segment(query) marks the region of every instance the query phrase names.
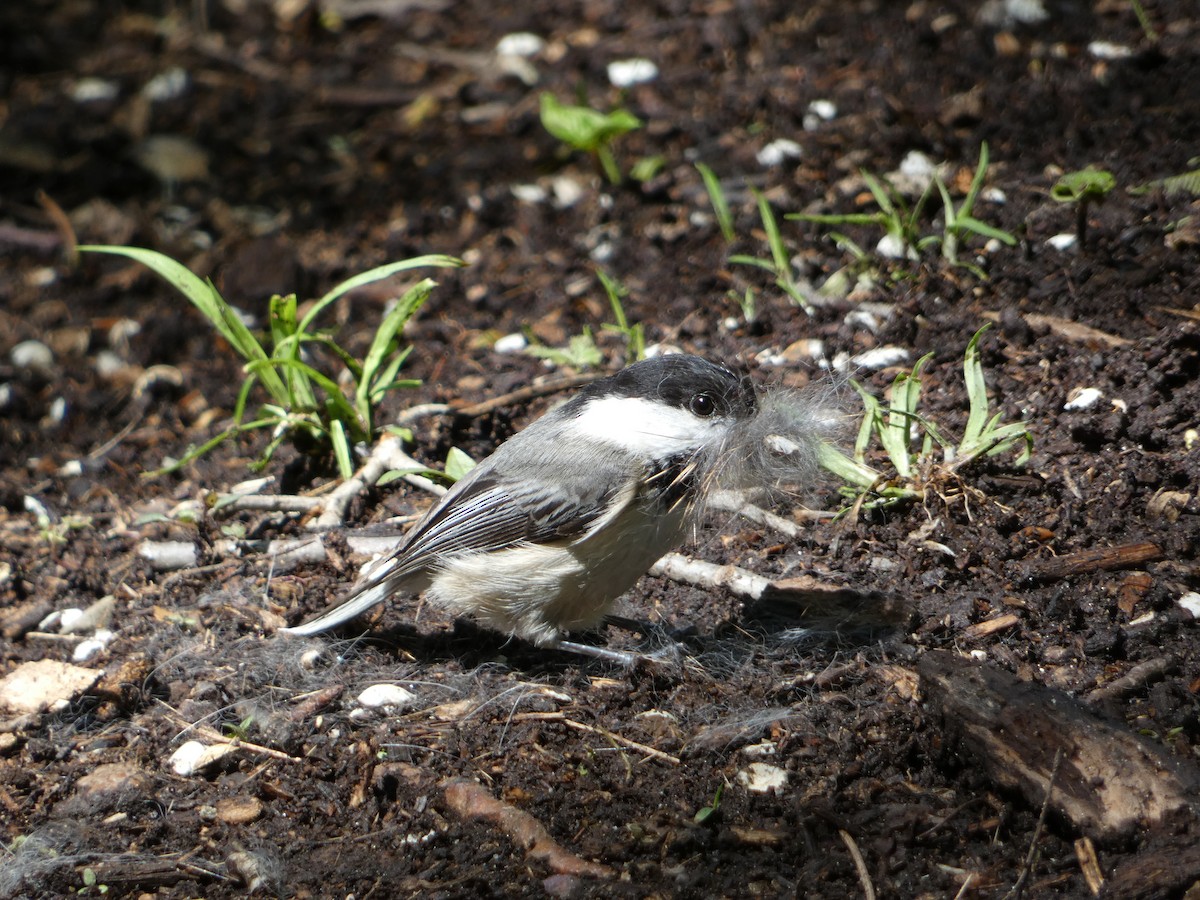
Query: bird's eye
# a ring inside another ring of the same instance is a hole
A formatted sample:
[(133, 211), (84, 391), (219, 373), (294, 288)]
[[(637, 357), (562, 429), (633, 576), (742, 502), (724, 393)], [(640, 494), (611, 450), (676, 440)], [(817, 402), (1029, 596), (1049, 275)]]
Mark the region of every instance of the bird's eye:
[(712, 415), (716, 412), (716, 400), (709, 394), (703, 392), (692, 397), (689, 404), (690, 411), (695, 415), (701, 417), (708, 417)]

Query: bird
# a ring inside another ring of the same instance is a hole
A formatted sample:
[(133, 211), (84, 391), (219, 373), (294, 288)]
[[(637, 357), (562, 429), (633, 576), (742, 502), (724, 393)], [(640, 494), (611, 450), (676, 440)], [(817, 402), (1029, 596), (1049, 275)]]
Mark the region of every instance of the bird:
[(418, 594), (456, 616), (467, 616), (492, 629), (545, 648), (560, 648), (628, 662), (626, 654), (567, 641), (567, 635), (599, 626), (614, 604), (660, 557), (682, 543), (712, 489), (761, 480), (778, 453), (763, 449), (765, 434), (753, 427), (757, 417), (772, 431), (786, 430), (792, 470), (811, 469), (818, 418), (799, 405), (794, 415), (760, 417), (760, 396), (750, 377), (696, 355), (673, 353), (645, 359), (588, 385), (505, 442), (457, 482), (410, 531), (399, 546), (382, 560), (333, 607), (302, 624), (281, 630), (294, 636), (312, 636), (343, 624), (396, 594)]

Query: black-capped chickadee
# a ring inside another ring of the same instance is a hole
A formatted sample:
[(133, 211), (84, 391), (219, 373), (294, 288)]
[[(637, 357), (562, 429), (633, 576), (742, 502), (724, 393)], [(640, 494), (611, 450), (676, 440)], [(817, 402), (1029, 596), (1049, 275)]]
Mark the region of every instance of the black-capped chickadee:
[(789, 392), (760, 396), (749, 378), (693, 355), (672, 354), (644, 360), (586, 387), (509, 440), (457, 482), (409, 533), (402, 545), (372, 568), (339, 604), (310, 621), (283, 631), (304, 637), (336, 627), (398, 592), (423, 593), (438, 606), (539, 646), (581, 648), (563, 641), (564, 634), (597, 626), (617, 599), (661, 557), (680, 543), (713, 488), (772, 487), (813, 477), (818, 444), (833, 422), (828, 411)]

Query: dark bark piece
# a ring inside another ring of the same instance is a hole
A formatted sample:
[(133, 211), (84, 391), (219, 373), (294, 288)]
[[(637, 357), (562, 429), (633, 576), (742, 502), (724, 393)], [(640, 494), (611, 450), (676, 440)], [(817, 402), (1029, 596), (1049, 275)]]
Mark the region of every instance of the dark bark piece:
[(1052, 581), (1068, 577), (1097, 571), (1134, 568), (1146, 563), (1156, 561), (1164, 557), (1161, 548), (1154, 543), (1142, 542), (1082, 551), (1028, 564), (1024, 570), (1025, 579), (1032, 581)]
[(1092, 838), (1108, 840), (1167, 821), (1189, 821), (1195, 818), (1200, 770), (1145, 741), (1120, 724), (1104, 720), (1063, 692), (1024, 682), (989, 665), (975, 665), (949, 652), (930, 652), (919, 663), (922, 692), (929, 707), (942, 717), (947, 734), (962, 747), (961, 753), (977, 758), (997, 783), (1020, 792), (1032, 807), (1040, 807), (1046, 798), (1057, 752), (1062, 751), (1062, 760), (1054, 780), (1050, 807)]

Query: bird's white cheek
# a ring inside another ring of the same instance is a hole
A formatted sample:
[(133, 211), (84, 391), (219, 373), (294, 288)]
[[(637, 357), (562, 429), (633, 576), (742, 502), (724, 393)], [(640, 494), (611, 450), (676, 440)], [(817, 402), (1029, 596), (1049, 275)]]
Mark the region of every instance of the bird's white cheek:
[(656, 458), (694, 450), (723, 435), (729, 426), (720, 418), (702, 419), (685, 410), (634, 397), (608, 397), (590, 402), (574, 423), (581, 437), (600, 441), (646, 457)]

